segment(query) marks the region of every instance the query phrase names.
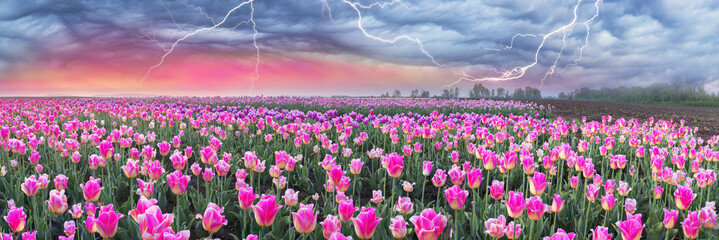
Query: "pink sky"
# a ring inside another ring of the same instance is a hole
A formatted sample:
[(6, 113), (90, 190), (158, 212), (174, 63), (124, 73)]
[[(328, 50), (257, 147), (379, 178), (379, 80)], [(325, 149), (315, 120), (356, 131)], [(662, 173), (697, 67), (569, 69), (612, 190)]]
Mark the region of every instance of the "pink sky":
[(73, 59), (64, 59), (56, 57), (51, 61), (45, 61), (15, 69), (7, 76), (0, 94), (7, 95), (18, 95), (41, 96), (58, 94), (87, 96), (121, 94), (188, 95), (236, 95), (240, 94), (261, 95), (334, 95), (341, 94), (364, 95), (375, 95), (397, 88), (405, 90), (415, 88), (436, 91), (443, 85), (451, 82), (454, 76), (448, 71), (433, 67), (412, 66), (380, 62), (356, 56), (327, 55), (297, 54), (290, 56), (274, 54), (262, 54), (259, 68), (259, 77), (254, 82), (254, 88), (250, 80), (255, 67), (254, 56), (233, 56), (233, 54), (176, 52), (170, 55), (161, 66), (153, 70), (147, 79), (138, 86), (147, 69), (154, 64), (150, 61), (124, 60), (106, 62), (79, 58)]

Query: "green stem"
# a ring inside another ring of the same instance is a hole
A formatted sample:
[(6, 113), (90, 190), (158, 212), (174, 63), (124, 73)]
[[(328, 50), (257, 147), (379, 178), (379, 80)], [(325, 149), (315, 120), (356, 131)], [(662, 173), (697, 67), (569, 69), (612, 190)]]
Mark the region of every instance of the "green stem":
[(533, 234), (534, 232), (533, 231), (535, 223), (535, 221), (530, 220), (530, 230), (529, 239), (531, 240), (535, 239), (533, 238)]

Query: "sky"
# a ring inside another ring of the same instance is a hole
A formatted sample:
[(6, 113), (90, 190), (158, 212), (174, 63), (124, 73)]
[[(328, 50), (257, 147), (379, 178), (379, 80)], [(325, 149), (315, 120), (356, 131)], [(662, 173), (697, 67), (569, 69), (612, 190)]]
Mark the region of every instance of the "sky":
[(445, 88), (459, 88), (464, 96), (475, 82), (493, 88), (538, 87), (545, 96), (582, 87), (645, 86), (676, 81), (689, 81), (702, 84), (710, 91), (719, 91), (718, 67), (719, 59), (719, 1), (705, 0), (600, 1), (536, 0), (476, 0), (462, 1), (440, 0), (387, 0), (379, 2), (360, 0), (259, 0), (244, 2), (240, 0), (127, 0), (3, 0), (0, 6), (0, 96), (86, 95), (374, 95), (399, 89), (406, 95), (413, 89), (427, 90), (437, 95)]

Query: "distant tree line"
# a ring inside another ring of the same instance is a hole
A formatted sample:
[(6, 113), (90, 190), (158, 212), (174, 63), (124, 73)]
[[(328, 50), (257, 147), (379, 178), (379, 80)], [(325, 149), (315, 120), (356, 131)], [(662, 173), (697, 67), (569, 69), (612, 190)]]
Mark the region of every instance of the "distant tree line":
[[(491, 98), (498, 99), (496, 98), (507, 99), (542, 99), (541, 91), (537, 88), (529, 87), (515, 89), (511, 92), (504, 88), (500, 87), (496, 89), (490, 89), (485, 87), (480, 83), (476, 83), (469, 91), (468, 97), (473, 99), (484, 98)], [(460, 98), (460, 89), (456, 86), (454, 89), (448, 88), (444, 89), (440, 95), (436, 95), (433, 97), (446, 98)], [(430, 97), (430, 91), (422, 90), (414, 89), (409, 96), (412, 97)], [(400, 90), (394, 90), (392, 94), (386, 92), (380, 95), (382, 97), (400, 97), (402, 95)]]
[(476, 83), (473, 87), (469, 92), (469, 98), (502, 98), (525, 99), (542, 99), (541, 91), (537, 88), (530, 87), (528, 86), (524, 88), (517, 88), (511, 93), (507, 90), (501, 87), (494, 89), (490, 89), (485, 87), (480, 83)]
[(651, 104), (655, 103), (668, 104), (687, 104), (685, 105), (719, 106), (719, 96), (715, 93), (708, 93), (702, 84), (698, 83), (675, 82), (671, 83), (656, 83), (646, 87), (624, 87), (593, 89), (587, 88), (580, 88), (568, 93), (562, 92), (558, 95), (557, 99), (576, 100), (606, 101)]

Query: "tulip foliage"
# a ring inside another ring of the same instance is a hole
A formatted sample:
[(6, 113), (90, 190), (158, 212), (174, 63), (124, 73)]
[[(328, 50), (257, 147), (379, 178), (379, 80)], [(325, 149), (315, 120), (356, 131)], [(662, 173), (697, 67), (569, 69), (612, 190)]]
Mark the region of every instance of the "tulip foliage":
[(551, 116), (551, 107), (513, 101), (381, 98), (215, 97), (158, 97), (150, 98), (26, 99), (0, 99), (0, 205), (2, 239), (147, 239), (170, 240), (203, 239), (569, 239), (719, 239), (715, 201), (719, 200), (715, 173), (719, 159), (719, 136), (703, 139), (685, 121), (613, 118), (565, 120)]

